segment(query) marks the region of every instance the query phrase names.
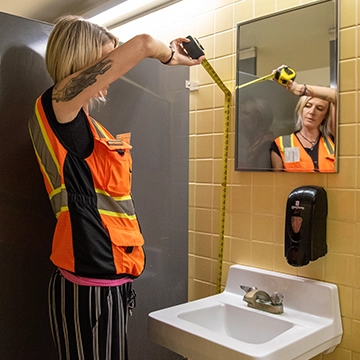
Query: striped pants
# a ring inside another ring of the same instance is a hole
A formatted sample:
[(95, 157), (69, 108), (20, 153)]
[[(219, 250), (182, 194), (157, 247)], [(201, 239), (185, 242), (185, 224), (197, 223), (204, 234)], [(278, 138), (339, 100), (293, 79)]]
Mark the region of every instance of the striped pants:
[(127, 324), (130, 309), (134, 305), (135, 293), (132, 289), (132, 283), (130, 282), (117, 287), (96, 287), (80, 286), (66, 280), (57, 269), (52, 275), (49, 285), (49, 307), (50, 323), (53, 337), (59, 356), (59, 360), (128, 360), (127, 341)]

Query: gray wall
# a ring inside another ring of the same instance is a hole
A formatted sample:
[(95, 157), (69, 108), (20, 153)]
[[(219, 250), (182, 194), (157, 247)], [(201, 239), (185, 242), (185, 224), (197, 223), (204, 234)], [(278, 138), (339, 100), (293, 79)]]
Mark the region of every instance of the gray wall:
[[(6, 360), (55, 360), (56, 356), (51, 338), (47, 310), (47, 285), (53, 266), (49, 260), (52, 234), (55, 222), (28, 134), (27, 121), (33, 110), (35, 98), (52, 83), (46, 72), (43, 59), (47, 38), (52, 29), (51, 25), (0, 13), (0, 113), (1, 117), (0, 146), (0, 305), (0, 358)], [(110, 129), (114, 134), (131, 131), (134, 163), (133, 172), (133, 191), (138, 215), (146, 243), (147, 262), (144, 274), (134, 284), (138, 295), (137, 308), (129, 323), (130, 350), (130, 360), (163, 360), (179, 359), (179, 356), (153, 343), (148, 339), (146, 327), (148, 312), (187, 301), (187, 231), (188, 137), (188, 94), (184, 87), (189, 69), (167, 67), (154, 60), (147, 60), (128, 73), (125, 79), (119, 80), (110, 87), (108, 104), (98, 114), (95, 110), (92, 115)]]
[(48, 259), (51, 246), (52, 229), (55, 223), (28, 133), (28, 119), (33, 110), (35, 98), (52, 83), (47, 75), (42, 57), (48, 36), (52, 26), (0, 13), (0, 148), (0, 289), (0, 358), (6, 360), (39, 359), (50, 360), (55, 359), (48, 318), (47, 305), (47, 286), (52, 267)]

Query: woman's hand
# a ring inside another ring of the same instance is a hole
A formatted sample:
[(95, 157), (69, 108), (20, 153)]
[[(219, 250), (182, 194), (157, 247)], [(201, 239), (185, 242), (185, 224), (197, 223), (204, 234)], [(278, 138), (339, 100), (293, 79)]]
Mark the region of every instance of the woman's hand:
[(301, 94), (301, 90), (302, 86), (301, 86), (293, 80), (289, 80), (286, 86), (286, 90), (287, 90), (292, 93), (296, 95), (300, 95)]
[[(329, 87), (312, 85), (300, 84), (293, 80), (289, 80), (286, 85), (286, 90), (298, 96), (307, 96), (319, 98), (330, 102), (336, 105), (337, 99), (337, 90), (333, 88)], [(279, 71), (288, 65), (283, 65), (273, 70), (272, 75)], [(273, 81), (277, 82), (274, 76)]]
[(197, 59), (193, 59), (189, 57), (187, 53), (185, 51), (182, 45), (183, 42), (190, 42), (190, 40), (186, 38), (178, 38), (171, 41), (170, 46), (174, 53), (172, 60), (167, 64), (170, 65), (185, 65), (189, 66), (201, 64), (201, 63), (205, 58), (205, 56), (202, 56)]

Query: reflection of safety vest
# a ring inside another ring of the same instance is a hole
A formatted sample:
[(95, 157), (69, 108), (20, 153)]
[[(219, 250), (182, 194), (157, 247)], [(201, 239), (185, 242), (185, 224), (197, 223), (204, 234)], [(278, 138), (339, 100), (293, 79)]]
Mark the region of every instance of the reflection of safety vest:
[(144, 241), (139, 228), (131, 195), (131, 146), (123, 141), (114, 139), (111, 134), (93, 119), (87, 118), (94, 138), (94, 147), (91, 155), (84, 159), (77, 156), (63, 146), (52, 130), (44, 110), (41, 97), (36, 101), (35, 114), (29, 124), (30, 134), (46, 187), (57, 221), (53, 241), (51, 259), (55, 265), (78, 275), (96, 278), (114, 278), (123, 276), (138, 277), (144, 269), (145, 256), (142, 246)]
[[(278, 137), (275, 141), (279, 149), (284, 167), (284, 171), (307, 172), (315, 172), (314, 168), (314, 164), (310, 156), (306, 151), (294, 133), (292, 134)], [(335, 157), (334, 152), (335, 146), (331, 139), (320, 137), (318, 147), (318, 172), (335, 172)], [(287, 158), (286, 153), (298, 148), (297, 159), (292, 161)]]

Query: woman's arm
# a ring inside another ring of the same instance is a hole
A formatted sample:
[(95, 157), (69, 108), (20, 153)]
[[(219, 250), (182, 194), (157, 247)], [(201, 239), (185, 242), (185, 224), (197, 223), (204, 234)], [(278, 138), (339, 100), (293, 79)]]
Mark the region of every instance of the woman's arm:
[(276, 152), (272, 151), (271, 152), (271, 159), (272, 169), (276, 171), (280, 171), (284, 169), (283, 167), (283, 163), (281, 158)]
[[(319, 98), (330, 102), (336, 105), (337, 99), (337, 93), (336, 89), (324, 86), (319, 86), (303, 84), (299, 84), (294, 81), (289, 80), (286, 85), (286, 89), (290, 92), (298, 96), (307, 96)], [(274, 75), (277, 71), (281, 71), (287, 65), (283, 65), (272, 71)], [(275, 78), (274, 79), (275, 82), (279, 82)]]
[(195, 59), (190, 59), (182, 49), (181, 43), (189, 41), (187, 38), (179, 38), (171, 42), (171, 48), (162, 42), (153, 38), (148, 35), (144, 34), (136, 36), (119, 47), (104, 56), (92, 65), (67, 77), (55, 85), (53, 92), (53, 105), (56, 117), (60, 123), (64, 123), (72, 121), (76, 116), (81, 108), (87, 104), (90, 99), (94, 97), (109, 86), (113, 82), (121, 77), (142, 60), (146, 58), (153, 58), (165, 63), (170, 59), (169, 65), (193, 65), (200, 64), (203, 58)]
[(336, 89), (328, 87), (311, 85), (301, 84), (301, 85), (295, 82), (290, 80), (285, 88), (292, 93), (299, 96), (309, 96), (319, 98), (330, 102), (336, 105), (337, 97), (337, 93)]
[(336, 111), (337, 93), (336, 89), (328, 87), (320, 86), (308, 85), (304, 84), (302, 85), (298, 84), (294, 81), (289, 81), (286, 87), (286, 89), (296, 95), (303, 96), (308, 96), (322, 99), (329, 102), (330, 109), (331, 115), (331, 121), (329, 124), (329, 129), (331, 133), (335, 138), (336, 134)]

